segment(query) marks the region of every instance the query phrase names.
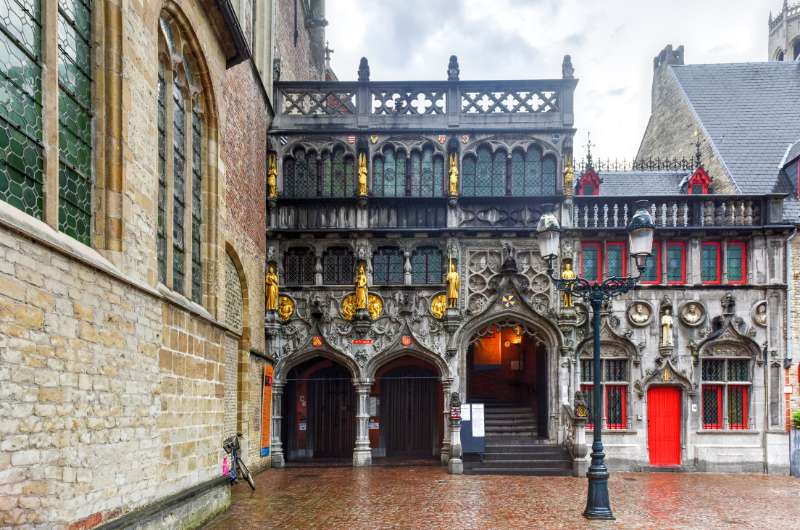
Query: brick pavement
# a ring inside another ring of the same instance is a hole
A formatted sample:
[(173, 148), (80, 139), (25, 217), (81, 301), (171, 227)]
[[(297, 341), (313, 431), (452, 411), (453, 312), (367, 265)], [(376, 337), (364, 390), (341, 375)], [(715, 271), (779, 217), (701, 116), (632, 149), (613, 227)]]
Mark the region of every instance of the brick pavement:
[(586, 480), (569, 477), (453, 476), (440, 467), (384, 467), (380, 468), (307, 468), (265, 471), (257, 477), (257, 491), (252, 494), (246, 484), (234, 486), (232, 508), (209, 525), (209, 529), (299, 528), (427, 528), (612, 528), (616, 529), (653, 528), (695, 529), (758, 528), (783, 529), (800, 528), (800, 480), (786, 476), (656, 473), (613, 473), (610, 483), (612, 506), (617, 520), (613, 522), (588, 522), (581, 516), (586, 494)]

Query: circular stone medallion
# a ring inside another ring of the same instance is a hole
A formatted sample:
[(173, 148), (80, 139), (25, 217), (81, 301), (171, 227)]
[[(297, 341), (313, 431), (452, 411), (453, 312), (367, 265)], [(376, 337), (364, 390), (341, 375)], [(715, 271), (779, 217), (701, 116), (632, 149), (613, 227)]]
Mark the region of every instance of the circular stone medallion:
[(652, 309), (650, 305), (643, 301), (633, 301), (628, 308), (626, 313), (628, 321), (633, 325), (639, 327), (645, 326), (650, 323), (652, 316)]
[(764, 327), (767, 325), (768, 308), (766, 299), (762, 301), (758, 302), (753, 306), (751, 312), (751, 316), (754, 323), (759, 326)]
[(679, 314), (680, 319), (683, 324), (690, 327), (694, 327), (698, 326), (704, 322), (706, 317), (706, 311), (703, 305), (697, 301), (688, 301), (681, 308)]

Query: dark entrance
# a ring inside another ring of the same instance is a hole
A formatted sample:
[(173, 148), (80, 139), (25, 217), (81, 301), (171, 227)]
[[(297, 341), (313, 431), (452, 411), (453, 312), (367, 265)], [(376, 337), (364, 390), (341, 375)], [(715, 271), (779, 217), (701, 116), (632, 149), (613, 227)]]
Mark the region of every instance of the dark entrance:
[(313, 359), (294, 368), (288, 373), (284, 406), (283, 439), (287, 441), (287, 460), (318, 459), (351, 459), (355, 443), (356, 422), (356, 399), (350, 372), (344, 367), (328, 359)]
[(388, 364), (377, 373), (374, 393), (379, 397), (379, 416), (371, 418), (371, 425), (379, 427), (370, 431), (371, 439), (375, 438), (373, 447), (378, 447), (377, 453), (389, 457), (412, 458), (426, 458), (438, 455), (441, 439), (440, 425), (442, 418), (436, 405), (442, 401), (440, 379), (435, 368), (423, 361), (410, 357), (404, 357)]
[[(547, 437), (548, 394), (547, 383), (547, 353), (545, 347), (526, 334), (524, 326), (510, 324), (502, 326), (491, 326), (481, 331), (474, 339), (469, 348), (467, 360), (468, 401), (472, 403), (484, 403), (487, 407), (487, 436), (491, 436), (489, 418), (491, 412), (500, 409), (501, 414), (510, 415), (512, 411), (525, 409), (536, 418), (531, 418), (535, 423), (534, 433), (539, 437)], [(519, 432), (529, 433), (530, 429), (523, 429)]]

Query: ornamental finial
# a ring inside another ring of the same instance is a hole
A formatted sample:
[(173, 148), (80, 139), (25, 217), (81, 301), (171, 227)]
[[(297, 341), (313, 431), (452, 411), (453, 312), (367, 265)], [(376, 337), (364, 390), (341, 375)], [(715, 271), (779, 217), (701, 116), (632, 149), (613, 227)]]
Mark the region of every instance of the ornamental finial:
[(358, 71), (358, 82), (368, 82), (370, 77), (370, 70), (367, 58), (363, 56), (360, 60)]
[(593, 166), (591, 150), (592, 144), (590, 137), (590, 132), (587, 132), (587, 143), (585, 146), (587, 151), (586, 156), (586, 169), (594, 169)]
[(695, 137), (695, 145), (696, 149), (694, 159), (694, 165), (695, 169), (703, 166), (702, 165), (701, 143), (698, 131), (695, 131), (694, 135)]

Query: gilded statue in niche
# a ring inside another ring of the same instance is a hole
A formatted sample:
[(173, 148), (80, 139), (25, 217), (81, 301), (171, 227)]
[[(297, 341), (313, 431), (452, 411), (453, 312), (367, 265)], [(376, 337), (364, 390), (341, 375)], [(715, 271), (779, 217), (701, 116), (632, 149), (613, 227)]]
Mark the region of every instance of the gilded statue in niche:
[(278, 195), (277, 186), (277, 176), (278, 172), (277, 167), (277, 158), (275, 154), (271, 153), (268, 160), (267, 186), (268, 198), (271, 199), (276, 199)]
[(441, 293), (432, 298), (431, 302), (430, 311), (435, 318), (440, 319), (444, 317), (448, 304), (447, 294)]
[(460, 280), (459, 273), (457, 272), (455, 263), (451, 259), (447, 276), (447, 304), (449, 308), (457, 308), (460, 285)]
[(458, 161), (458, 157), (457, 153), (451, 153), (449, 159), (449, 195), (453, 197), (458, 196), (458, 182), (459, 176)]
[(366, 197), (368, 194), (368, 179), (367, 158), (365, 153), (361, 152), (358, 156), (358, 197)]
[(278, 307), (277, 311), (279, 317), (282, 322), (286, 322), (291, 318), (294, 313), (295, 309), (295, 304), (291, 297), (284, 295), (279, 295)]
[[(348, 293), (342, 300), (340, 304), (340, 311), (343, 318), (348, 321), (352, 320), (355, 315), (357, 309), (356, 302), (357, 297), (356, 293)], [(383, 308), (383, 300), (377, 295), (369, 293), (368, 296), (367, 309), (372, 320), (376, 320), (382, 314)]]
[(265, 279), (266, 295), (266, 311), (275, 311), (278, 309), (279, 295), (279, 282), (277, 272), (274, 264), (270, 264), (267, 271)]
[(564, 194), (568, 196), (573, 195), (574, 177), (574, 171), (571, 157), (567, 157), (563, 175), (564, 189)]
[[(575, 280), (576, 276), (575, 272), (572, 269), (572, 265), (571, 260), (564, 260), (563, 268), (561, 276), (562, 280), (568, 281)], [(562, 291), (561, 298), (562, 296), (562, 308), (572, 308), (574, 307), (572, 295), (569, 291)]]
[(368, 303), (368, 292), (367, 279), (364, 262), (360, 262), (358, 266), (355, 278), (355, 310), (367, 309)]

